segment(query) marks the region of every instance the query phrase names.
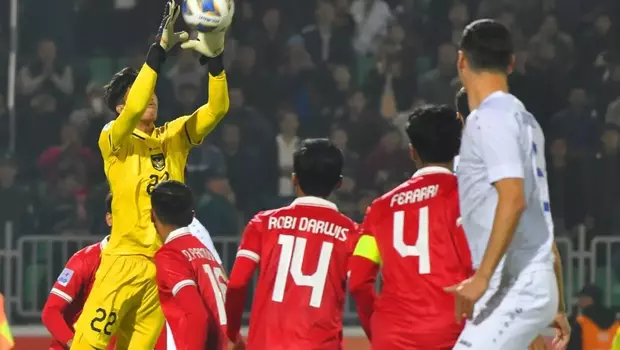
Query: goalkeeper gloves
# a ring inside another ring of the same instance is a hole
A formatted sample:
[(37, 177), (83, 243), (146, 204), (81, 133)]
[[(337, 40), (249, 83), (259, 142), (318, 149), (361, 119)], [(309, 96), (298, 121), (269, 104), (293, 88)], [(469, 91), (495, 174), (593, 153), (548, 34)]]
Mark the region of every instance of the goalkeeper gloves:
[(165, 51), (169, 51), (173, 46), (180, 42), (186, 42), (189, 38), (188, 32), (174, 32), (174, 25), (179, 15), (181, 10), (180, 6), (176, 4), (174, 0), (168, 0), (165, 6), (164, 14), (156, 38), (159, 44)]
[(198, 52), (204, 56), (211, 58), (218, 56), (222, 53), (224, 49), (225, 37), (225, 31), (218, 31), (220, 32), (198, 33), (197, 40), (189, 40), (182, 43), (181, 46), (184, 49), (191, 49)]

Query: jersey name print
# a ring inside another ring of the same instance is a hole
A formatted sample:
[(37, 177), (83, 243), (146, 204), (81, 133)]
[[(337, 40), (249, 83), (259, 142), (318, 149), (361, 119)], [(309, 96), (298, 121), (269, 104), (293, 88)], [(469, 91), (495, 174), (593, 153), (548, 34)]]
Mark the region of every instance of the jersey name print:
[[(347, 266), (357, 240), (356, 224), (339, 212), (334, 204), (318, 197), (300, 197), (289, 206), (260, 213), (251, 220), (244, 232), (231, 278), (231, 284), (238, 264), (245, 262), (252, 262), (248, 276), (258, 267), (259, 274), (251, 310), (249, 334), (247, 344), (249, 349), (290, 350), (317, 348), (326, 349), (342, 349), (342, 324), (346, 292)], [(235, 299), (237, 295), (227, 295), (227, 304), (233, 303), (240, 311), (244, 301)], [(239, 327), (240, 318), (234, 321), (234, 327)]]
[(454, 297), (442, 289), (468, 278), (472, 274), (471, 259), (465, 236), (460, 225), (457, 180), (448, 168), (429, 167), (418, 170), (411, 179), (374, 201), (368, 210), (361, 229), (362, 237), (354, 254), (368, 259), (380, 265), (383, 283), (377, 299), (374, 304), (371, 323), (373, 348), (382, 349), (440, 349), (453, 346), (463, 326), (456, 323), (454, 315)]

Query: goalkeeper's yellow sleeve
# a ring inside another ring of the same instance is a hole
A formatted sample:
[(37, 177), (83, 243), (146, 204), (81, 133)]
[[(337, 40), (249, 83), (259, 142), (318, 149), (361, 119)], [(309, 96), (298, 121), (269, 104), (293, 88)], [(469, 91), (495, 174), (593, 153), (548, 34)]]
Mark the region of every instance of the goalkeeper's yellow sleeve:
[(209, 85), (208, 94), (209, 98), (208, 103), (202, 106), (192, 114), (186, 123), (186, 129), (192, 144), (197, 144), (201, 142), (203, 138), (213, 130), (218, 123), (226, 114), (229, 108), (229, 97), (226, 73), (223, 70), (216, 75), (209, 74)]
[(102, 150), (107, 148), (104, 142), (108, 142), (111, 152), (117, 151), (137, 126), (153, 95), (159, 70), (165, 58), (165, 52), (159, 44), (154, 44), (149, 51), (147, 57), (147, 61), (140, 70), (129, 92), (125, 101), (125, 105), (119, 116), (112, 123), (108, 124), (106, 131), (107, 137), (104, 137), (103, 132), (99, 143)]

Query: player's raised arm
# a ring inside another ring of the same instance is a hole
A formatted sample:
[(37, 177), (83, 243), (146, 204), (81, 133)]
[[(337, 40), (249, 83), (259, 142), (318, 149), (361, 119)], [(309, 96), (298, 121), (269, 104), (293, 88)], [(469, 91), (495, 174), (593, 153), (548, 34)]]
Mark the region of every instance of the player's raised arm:
[(186, 122), (185, 127), (192, 144), (197, 144), (201, 142), (203, 138), (213, 130), (217, 124), (226, 114), (229, 108), (229, 100), (227, 80), (223, 65), (222, 54), (224, 49), (225, 35), (225, 31), (220, 32), (199, 33), (197, 39), (185, 42), (180, 46), (185, 49), (192, 49), (198, 52), (202, 55), (200, 62), (208, 65), (209, 77), (208, 103), (202, 106), (195, 111)]
[[(146, 61), (137, 75), (128, 78), (130, 69), (126, 68), (117, 73), (106, 87), (106, 100), (108, 107), (118, 114), (117, 119), (106, 126), (99, 141), (100, 148), (105, 152), (109, 146), (111, 152), (118, 150), (126, 139), (138, 125), (144, 113), (152, 99), (158, 74), (166, 58), (166, 52), (178, 42), (188, 40), (188, 34), (184, 32), (174, 33), (174, 24), (180, 12), (180, 8), (174, 1), (170, 0), (166, 5), (163, 17), (157, 37), (157, 42), (152, 45), (148, 52)], [(129, 91), (125, 97), (125, 93), (130, 86)]]
[(236, 343), (241, 325), (241, 320), (245, 303), (247, 288), (254, 273), (260, 261), (261, 248), (260, 229), (261, 221), (259, 217), (255, 216), (248, 224), (243, 234), (243, 237), (238, 250), (236, 259), (229, 279), (225, 305), (228, 323), (227, 326), (227, 335), (232, 342)]

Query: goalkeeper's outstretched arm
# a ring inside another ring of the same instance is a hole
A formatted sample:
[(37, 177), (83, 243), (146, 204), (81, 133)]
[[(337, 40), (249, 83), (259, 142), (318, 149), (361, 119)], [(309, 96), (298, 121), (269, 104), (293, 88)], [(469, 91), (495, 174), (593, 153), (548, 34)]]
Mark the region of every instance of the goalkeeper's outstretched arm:
[[(117, 150), (130, 135), (137, 126), (153, 95), (159, 70), (165, 58), (166, 54), (164, 50), (158, 43), (152, 45), (147, 56), (147, 60), (140, 70), (127, 95), (124, 106), (119, 115), (113, 123), (109, 124), (108, 137), (112, 151)], [(116, 74), (109, 86), (113, 85), (118, 78), (125, 70)]]
[(222, 54), (212, 58), (202, 57), (201, 63), (206, 62), (208, 65), (209, 76), (208, 103), (202, 106), (195, 111), (186, 122), (186, 129), (192, 143), (196, 144), (200, 143), (205, 136), (211, 132), (228, 111), (229, 107), (229, 100), (227, 80), (223, 65)]

